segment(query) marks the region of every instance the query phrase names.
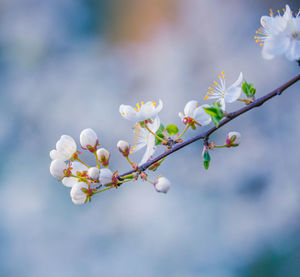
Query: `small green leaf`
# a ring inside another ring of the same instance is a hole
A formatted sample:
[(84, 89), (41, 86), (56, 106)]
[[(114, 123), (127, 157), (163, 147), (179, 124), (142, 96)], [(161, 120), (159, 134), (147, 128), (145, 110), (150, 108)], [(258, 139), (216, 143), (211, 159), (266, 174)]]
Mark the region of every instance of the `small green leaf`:
[(204, 111), (211, 116), (217, 116), (218, 114), (217, 110), (215, 108), (209, 107), (203, 107)]
[[(164, 125), (162, 124), (160, 124), (160, 126), (158, 130), (156, 131), (156, 135), (161, 138), (164, 139), (164, 137), (165, 137), (163, 133), (165, 129)], [(159, 145), (163, 142), (157, 138), (155, 138), (155, 145)]]
[(179, 130), (177, 126), (173, 124), (171, 124), (167, 126), (166, 129), (169, 135), (176, 135), (179, 131)]
[(257, 89), (253, 88), (253, 84), (249, 83), (246, 82), (248, 81), (244, 81), (244, 83), (242, 85), (242, 89), (244, 93), (245, 93), (248, 98), (253, 98), (255, 96), (256, 90)]
[(224, 116), (224, 112), (221, 107), (220, 103), (216, 102), (213, 102), (211, 105), (211, 107), (206, 107), (202, 109), (206, 110), (204, 111), (211, 116), (212, 120), (216, 127), (218, 127), (218, 125), (221, 120)]

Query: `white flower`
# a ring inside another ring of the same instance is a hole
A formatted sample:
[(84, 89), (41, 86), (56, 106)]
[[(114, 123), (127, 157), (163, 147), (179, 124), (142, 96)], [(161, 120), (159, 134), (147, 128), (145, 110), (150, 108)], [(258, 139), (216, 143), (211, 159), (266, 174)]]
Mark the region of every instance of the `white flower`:
[(226, 145), (229, 146), (238, 146), (240, 144), (241, 140), (241, 134), (238, 132), (232, 131), (234, 132), (230, 132), (227, 134)]
[(123, 156), (127, 157), (129, 154), (130, 147), (129, 143), (123, 140), (119, 140), (117, 144), (117, 147), (119, 151), (123, 154)]
[(60, 160), (65, 161), (70, 159), (75, 152), (76, 154), (77, 148), (76, 143), (73, 138), (67, 135), (62, 135), (60, 139), (57, 141), (56, 146), (56, 150), (52, 150), (50, 153), (50, 156), (52, 160)]
[(199, 124), (203, 126), (208, 125), (211, 121), (211, 117), (204, 111), (203, 107), (209, 107), (209, 105), (205, 105), (199, 106), (197, 101), (193, 100), (191, 101), (190, 101), (186, 104), (184, 109), (184, 113), (180, 112), (179, 111), (179, 116), (184, 124), (192, 124), (193, 126), (194, 121)]
[(70, 195), (72, 199), (73, 203), (78, 205), (83, 204), (85, 203), (87, 199), (87, 194), (81, 189), (88, 189), (88, 185), (87, 184), (83, 182), (78, 182), (80, 183), (76, 183), (72, 188), (70, 192)]
[(91, 152), (93, 152), (97, 151), (98, 139), (97, 135), (94, 130), (90, 129), (92, 128), (87, 128), (82, 131), (80, 135), (80, 142), (83, 149), (87, 149)]
[(111, 183), (113, 182), (112, 178), (113, 180), (113, 174), (110, 169), (106, 168), (104, 168), (100, 170), (100, 175), (99, 180), (102, 185), (106, 185)]
[(141, 106), (138, 102), (135, 108), (131, 106), (127, 105), (120, 105), (119, 110), (122, 116), (127, 119), (134, 122), (138, 122), (146, 120), (152, 120), (156, 117), (163, 107), (163, 102), (159, 98), (159, 103), (157, 106), (155, 102), (151, 101), (145, 102), (147, 103), (141, 102)]
[[(155, 136), (147, 130), (148, 129), (142, 128), (139, 124), (136, 126), (137, 130), (133, 132), (137, 133), (136, 134), (134, 142), (136, 144), (131, 148), (131, 153), (137, 152), (138, 151), (144, 147), (146, 147), (146, 150), (140, 162), (140, 164), (142, 164), (148, 161), (154, 153), (156, 149), (155, 142)], [(160, 121), (159, 117), (156, 117), (153, 122), (154, 123), (148, 123), (147, 126), (154, 134), (158, 130), (160, 125)]]
[(213, 87), (209, 87), (209, 90), (204, 98), (205, 99), (215, 99), (220, 103), (223, 110), (225, 110), (225, 103), (232, 103), (236, 101), (240, 96), (241, 92), (242, 91), (240, 86), (241, 86), (243, 80), (243, 76), (242, 71), (240, 74), (238, 78), (232, 85), (227, 88), (226, 89), (225, 80), (225, 75), (223, 71), (219, 76), (220, 84), (218, 84), (215, 80)]
[(67, 168), (67, 166), (65, 162), (61, 160), (53, 160), (50, 165), (50, 172), (53, 177), (61, 179), (62, 178), (65, 176), (65, 171)]
[[(70, 166), (71, 174), (75, 176), (82, 175), (83, 173), (88, 171), (88, 168), (80, 162), (75, 161), (73, 162), (72, 162)], [(65, 177), (64, 179), (63, 177), (62, 183), (67, 187), (72, 187), (79, 182), (79, 179), (75, 177)], [(79, 173), (81, 174), (76, 174)]]
[(105, 148), (101, 148), (97, 150), (97, 156), (102, 166), (107, 166), (109, 163), (110, 154), (109, 151), (108, 152)]
[(278, 13), (275, 17), (271, 9), (270, 12), (270, 16), (261, 16), (261, 23), (262, 27), (259, 28), (257, 32), (255, 32), (259, 35), (254, 37), (257, 43), (261, 46), (263, 46), (262, 50), (262, 54), (263, 58), (267, 59), (271, 59), (275, 56), (284, 54), (291, 61), (300, 59), (300, 20), (299, 13), (294, 17), (288, 5), (286, 5), (285, 13), (281, 15), (279, 10)]
[(160, 176), (155, 182), (154, 185), (156, 190), (159, 192), (167, 193), (170, 188), (171, 184), (169, 180), (167, 178), (163, 177)]

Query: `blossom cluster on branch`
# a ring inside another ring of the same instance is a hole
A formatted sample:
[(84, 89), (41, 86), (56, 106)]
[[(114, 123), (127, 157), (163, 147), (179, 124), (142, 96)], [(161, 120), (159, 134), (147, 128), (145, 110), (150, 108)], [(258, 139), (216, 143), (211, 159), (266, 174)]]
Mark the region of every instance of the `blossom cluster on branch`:
[[(169, 154), (189, 144), (182, 139), (188, 130), (197, 130), (212, 123), (216, 126), (203, 137), (198, 135), (191, 142), (204, 138), (202, 155), (204, 168), (208, 170), (210, 162), (210, 156), (209, 152), (217, 148), (232, 147), (238, 146), (241, 141), (241, 133), (234, 131), (229, 132), (224, 140), (224, 144), (218, 145), (209, 140), (209, 135), (219, 127), (230, 121), (232, 117), (236, 117), (254, 107), (262, 104), (276, 94), (267, 95), (257, 100), (255, 96), (256, 90), (253, 84), (246, 81), (242, 73), (238, 76), (237, 80), (230, 85), (226, 85), (225, 72), (218, 75), (219, 82), (214, 80), (203, 100), (214, 100), (209, 104), (200, 105), (198, 100), (192, 100), (187, 102), (182, 112), (178, 113), (183, 125), (181, 133), (179, 127), (174, 124), (165, 126), (158, 115), (163, 108), (163, 103), (161, 99), (156, 103), (152, 101), (138, 103), (134, 107), (122, 104), (119, 108), (120, 115), (133, 124), (135, 138), (132, 145), (121, 139), (117, 144), (118, 150), (133, 169), (127, 174), (118, 175), (118, 170), (113, 171), (109, 168), (110, 152), (101, 146), (95, 131), (89, 128), (82, 131), (80, 135), (80, 143), (82, 150), (89, 152), (95, 157), (95, 164), (89, 165), (80, 158), (81, 154), (74, 139), (68, 135), (64, 135), (56, 142), (56, 149), (50, 151), (51, 162), (50, 167), (50, 174), (59, 180), (67, 187), (71, 187), (70, 194), (74, 204), (83, 204), (91, 200), (94, 195), (113, 188), (117, 188), (125, 182), (134, 181), (139, 178), (152, 184), (158, 192), (166, 193), (170, 187), (170, 181), (165, 177), (159, 176), (154, 180), (150, 180), (146, 170), (155, 171)], [(285, 55), (289, 60), (300, 61), (300, 18), (298, 13), (294, 16), (287, 4), (283, 14), (279, 10), (276, 16), (272, 11), (269, 16), (262, 16), (261, 21), (262, 27), (257, 31), (256, 42), (263, 46), (262, 55), (265, 59), (270, 59), (277, 55)], [(237, 101), (241, 102), (249, 108), (240, 110), (235, 113), (227, 113), (227, 105)], [(132, 158), (135, 152), (145, 149), (142, 159), (137, 163)], [(165, 152), (156, 158), (152, 157), (159, 146), (165, 147)], [(278, 90), (278, 95), (284, 89), (299, 80), (300, 76), (298, 76), (280, 90)]]

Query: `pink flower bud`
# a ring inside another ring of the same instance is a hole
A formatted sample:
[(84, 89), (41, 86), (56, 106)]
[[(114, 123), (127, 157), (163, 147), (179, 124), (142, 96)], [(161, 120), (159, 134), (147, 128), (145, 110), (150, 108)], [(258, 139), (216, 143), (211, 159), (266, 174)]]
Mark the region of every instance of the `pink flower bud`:
[(110, 154), (106, 149), (102, 148), (101, 148), (97, 150), (97, 156), (102, 166), (107, 166), (109, 163)]
[(241, 134), (238, 132), (232, 131), (234, 132), (229, 132), (227, 135), (226, 142), (225, 142), (228, 147), (234, 146), (238, 146), (240, 144), (241, 140)]

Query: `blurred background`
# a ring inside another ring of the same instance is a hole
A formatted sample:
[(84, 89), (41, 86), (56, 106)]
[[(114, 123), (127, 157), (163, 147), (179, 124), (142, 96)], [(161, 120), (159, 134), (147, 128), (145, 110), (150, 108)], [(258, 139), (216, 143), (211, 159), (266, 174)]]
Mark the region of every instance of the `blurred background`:
[[(28, 276), (33, 277), (62, 276), (66, 277), (99, 276), (123, 277), (140, 276), (197, 276), (222, 277), (245, 276), (300, 276), (300, 166), (299, 83), (263, 106), (236, 119), (213, 135), (212, 139), (219, 145), (224, 141), (227, 132), (235, 130), (242, 133), (243, 139), (239, 147), (232, 149), (220, 149), (211, 153), (211, 166), (207, 172), (203, 168), (201, 156), (202, 144), (198, 141), (173, 155), (157, 170), (172, 181), (172, 187), (167, 195), (157, 193), (150, 184), (140, 182), (130, 183), (97, 196), (89, 205), (77, 206), (71, 202), (68, 189), (51, 177), (49, 171), (49, 152), (62, 134), (72, 135), (79, 143), (80, 130), (90, 127), (97, 132), (103, 147), (111, 150), (111, 170), (128, 171), (129, 166), (116, 149), (118, 139), (133, 140), (132, 124), (121, 117), (118, 111), (119, 104), (129, 104), (161, 98), (165, 105), (160, 117), (165, 124), (181, 124), (177, 113), (182, 111), (186, 102), (193, 99), (202, 101), (206, 91), (221, 71), (225, 71), (229, 84), (236, 80), (241, 70), (248, 82), (255, 82), (258, 97), (277, 87), (300, 71), (297, 65), (281, 57), (268, 61), (261, 59), (261, 50), (253, 38), (260, 23), (260, 17), (268, 12), (269, 8), (283, 9), (286, 1), (260, 1), (148, 0), (105, 0), (0, 0), (0, 7), (0, 224), (0, 276)], [(292, 10), (299, 10), (299, 1), (289, 1)], [(227, 105), (229, 111), (238, 108), (239, 104)], [(187, 137), (198, 133), (192, 130)], [(136, 154), (136, 162), (141, 155)]]

